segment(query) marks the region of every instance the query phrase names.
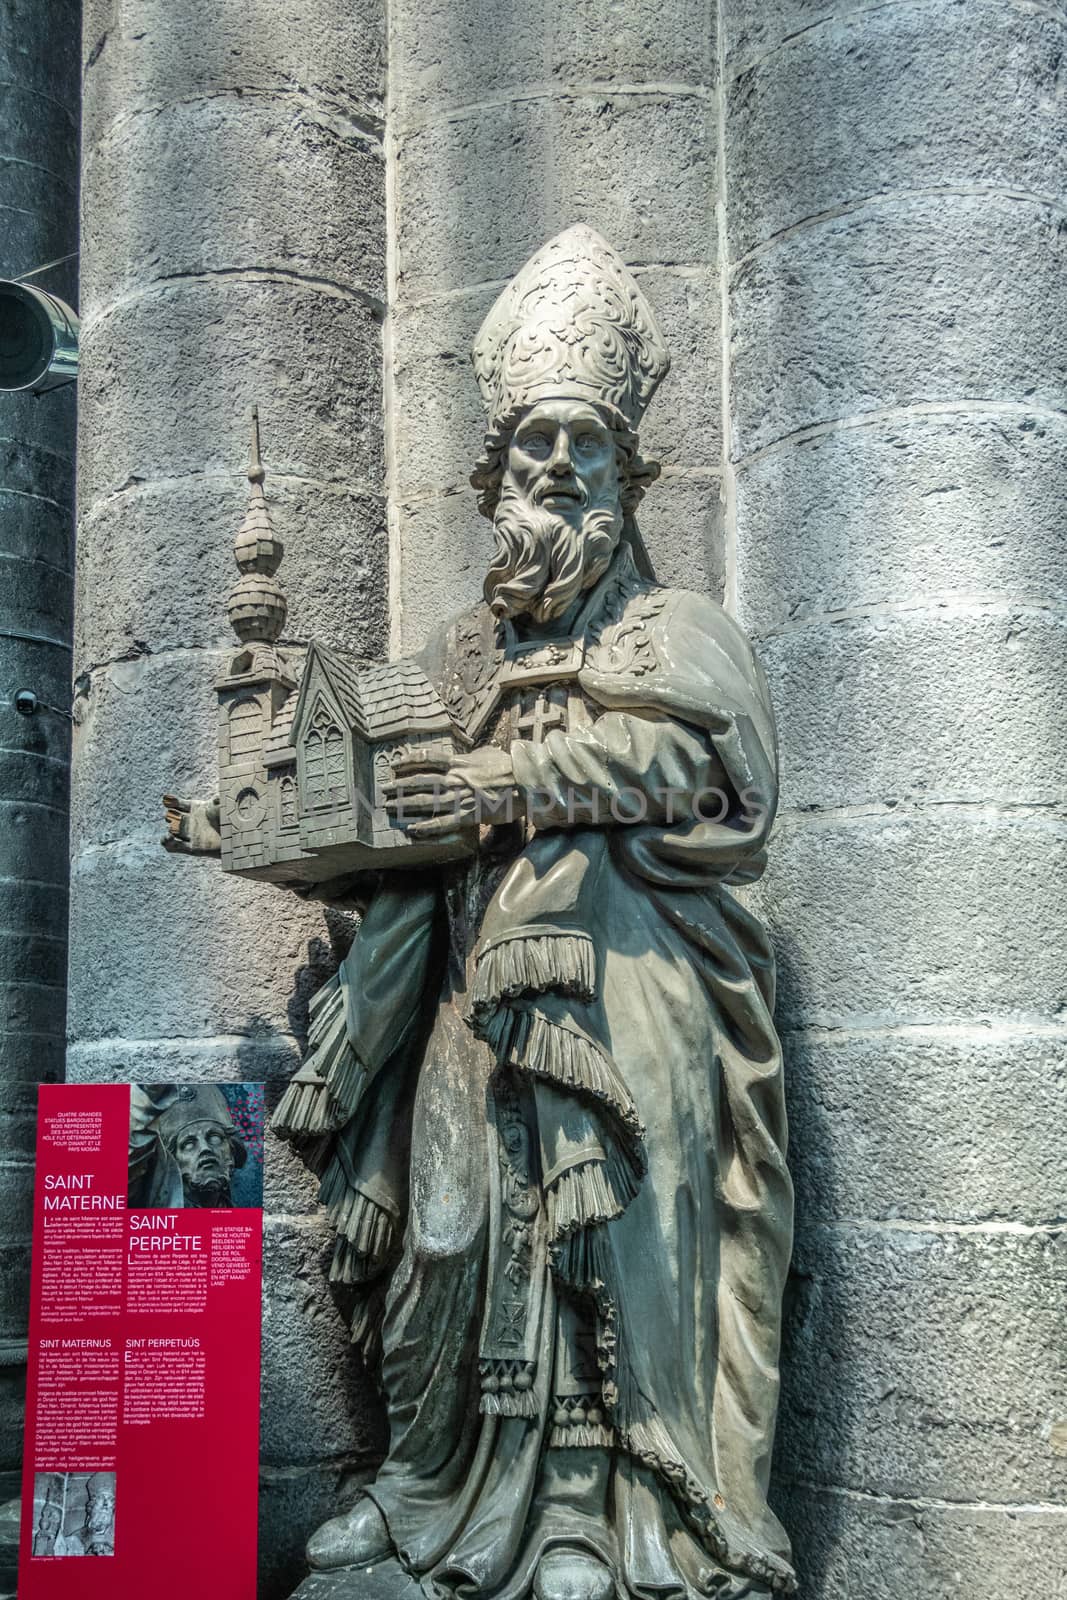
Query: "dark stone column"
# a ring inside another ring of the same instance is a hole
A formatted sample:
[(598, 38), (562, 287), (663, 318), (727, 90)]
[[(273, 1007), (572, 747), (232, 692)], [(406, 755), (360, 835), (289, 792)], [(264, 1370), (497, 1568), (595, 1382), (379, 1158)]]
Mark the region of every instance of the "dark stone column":
[[(63, 1077), (67, 954), (69, 713), (70, 706), (75, 414), (73, 387), (38, 398), (25, 394), (0, 394), (0, 1219), (0, 1503), (17, 1495), (22, 1428), (36, 1085)], [(77, 250), (79, 5), (76, 0), (0, 0), (0, 277), (14, 277)], [(77, 305), (76, 261), (32, 280)], [(0, 1510), (0, 1591), (14, 1583), (8, 1537), (18, 1538)], [(48, 709), (26, 718), (15, 711), (14, 695), (29, 688)]]

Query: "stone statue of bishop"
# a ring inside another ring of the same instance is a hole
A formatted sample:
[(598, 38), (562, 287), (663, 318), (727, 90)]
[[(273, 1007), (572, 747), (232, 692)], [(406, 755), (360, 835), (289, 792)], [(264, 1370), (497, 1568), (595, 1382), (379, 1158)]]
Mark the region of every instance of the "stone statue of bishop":
[(776, 738), (766, 683), (743, 632), (710, 598), (657, 585), (635, 521), (638, 504), (659, 470), (639, 454), (638, 424), (669, 362), (650, 306), (614, 250), (581, 225), (547, 242), (499, 296), (477, 338), (473, 360), (489, 419), (473, 482), (496, 536), (480, 603), (430, 640), (419, 661), (452, 718), (457, 753), (401, 774), (390, 801), (413, 836), (474, 840), (467, 859), (381, 875), (347, 960), (314, 1002), (309, 1055), (275, 1117), (290, 1135), (327, 1134), (322, 1194), (338, 1232), (333, 1276), (358, 1287), (354, 1334), (380, 1365), (391, 1436), (386, 1460), (353, 1509), (314, 1532), (307, 1553), (313, 1569), (394, 1571), (398, 1586), (504, 1600), (609, 1600), (613, 1596), (769, 1596), (794, 1589), (788, 1541), (766, 1500), (776, 1410), (781, 1296), (790, 1251), (792, 1205), (779, 1044), (772, 1021), (774, 962), (764, 929), (729, 891), (760, 876), (776, 799)]

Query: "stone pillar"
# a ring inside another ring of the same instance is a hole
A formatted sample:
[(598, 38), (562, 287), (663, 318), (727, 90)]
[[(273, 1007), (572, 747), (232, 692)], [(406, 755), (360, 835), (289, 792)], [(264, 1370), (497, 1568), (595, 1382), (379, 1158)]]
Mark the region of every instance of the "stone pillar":
[(852, 8), (837, 17), (792, 0), (725, 0), (724, 75), (730, 469), (736, 476), (735, 550), (740, 614), (768, 667), (783, 741), (784, 805), (760, 902), (774, 928), (781, 967), (779, 1018), (788, 1048), (799, 1219), (777, 1456), (782, 1511), (794, 1534), (807, 1600), (1004, 1599), (1067, 1585), (1067, 1432), (1062, 1370), (1066, 1265), (1061, 1239), (1067, 1132), (1063, 908), (1067, 894), (1063, 773), (1067, 712), (1063, 507), (1066, 490), (1063, 17), (1051, 7), (934, 0)]
[[(67, 934), (67, 859), (71, 616), (73, 607), (74, 391), (68, 388), (37, 399), (27, 394), (0, 394), (0, 1216), (0, 1502), (17, 1494), (21, 1447), (36, 1086), (63, 1076)], [(78, 113), (78, 0), (59, 0), (47, 10), (29, 0), (0, 1), (0, 278), (22, 274), (77, 251)], [(77, 263), (67, 262), (32, 281), (77, 304)], [(15, 713), (14, 695), (25, 687), (47, 708), (28, 718)], [(0, 1591), (6, 1587), (7, 1528), (0, 1525)]]
[(642, 507), (641, 524), (663, 578), (702, 587), (721, 585), (719, 376), (720, 307), (715, 226), (716, 129), (714, 8), (699, 0), (679, 0), (667, 9), (651, 0), (592, 0), (579, 11), (556, 0), (532, 8), (513, 0), (398, 0), (390, 9), (391, 325), (387, 353), (394, 646), (416, 648), (434, 625), (477, 598), (492, 538), (467, 481), (481, 443), (484, 419), (468, 357), (474, 334), (499, 289), (546, 238), (575, 221), (592, 224), (622, 253), (661, 316), (675, 366), (651, 407), (642, 438), (644, 452), (663, 461), (667, 470)]
[[(168, 856), (161, 848), (161, 793), (211, 794), (215, 767), (214, 681), (223, 653), (234, 649), (224, 603), (235, 576), (231, 544), (246, 507), (249, 409), (258, 402), (272, 520), (287, 549), (279, 576), (289, 598), (288, 642), (315, 636), (375, 655), (386, 649), (386, 553), (381, 406), (381, 322), (384, 293), (384, 167), (382, 151), (382, 15), (376, 0), (322, 0), (280, 8), (271, 0), (87, 0), (84, 36), (83, 323), (79, 450), (79, 589), (75, 647), (77, 690), (73, 788), (70, 1078), (77, 1080), (260, 1079), (288, 1074), (301, 1053), (308, 997), (330, 971), (343, 928), (283, 892), (223, 877), (216, 862)], [(264, 1325), (262, 1594), (287, 1594), (300, 1571), (305, 1534), (345, 1496), (375, 1443), (373, 1405), (349, 1349), (345, 1319), (324, 1284), (325, 1233), (310, 1176), (276, 1144), (268, 1160)]]

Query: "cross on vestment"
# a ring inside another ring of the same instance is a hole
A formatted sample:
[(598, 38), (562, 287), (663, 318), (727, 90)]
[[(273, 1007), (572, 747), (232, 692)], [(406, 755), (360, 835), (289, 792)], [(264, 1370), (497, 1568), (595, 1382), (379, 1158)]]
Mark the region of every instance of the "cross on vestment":
[(531, 707), (519, 717), (516, 725), (519, 736), (526, 738), (537, 744), (543, 743), (546, 732), (556, 728), (565, 728), (567, 723), (566, 707), (557, 703), (543, 693), (537, 693)]

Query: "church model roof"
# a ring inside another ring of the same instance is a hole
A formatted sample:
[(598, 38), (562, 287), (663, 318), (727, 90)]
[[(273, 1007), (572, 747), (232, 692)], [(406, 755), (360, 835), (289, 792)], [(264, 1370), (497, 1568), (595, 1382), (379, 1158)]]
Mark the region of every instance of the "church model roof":
[(285, 745), (292, 739), (292, 727), (300, 721), (311, 687), (320, 671), (349, 726), (370, 742), (403, 735), (446, 732), (451, 722), (440, 698), (417, 664), (411, 660), (383, 663), (368, 663), (337, 649), (314, 643), (310, 646), (300, 690), (285, 705), (275, 726), (269, 749), (273, 752), (285, 719)]

